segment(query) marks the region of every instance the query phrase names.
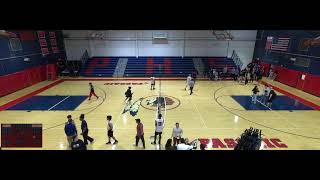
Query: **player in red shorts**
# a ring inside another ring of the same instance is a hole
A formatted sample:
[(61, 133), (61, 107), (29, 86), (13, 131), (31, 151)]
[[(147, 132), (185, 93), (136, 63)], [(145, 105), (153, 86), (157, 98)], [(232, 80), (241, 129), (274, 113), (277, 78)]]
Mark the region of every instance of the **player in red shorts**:
[(90, 89), (89, 100), (91, 100), (91, 96), (94, 95), (98, 100), (99, 97), (95, 94), (94, 89), (94, 88), (91, 82), (89, 83)]

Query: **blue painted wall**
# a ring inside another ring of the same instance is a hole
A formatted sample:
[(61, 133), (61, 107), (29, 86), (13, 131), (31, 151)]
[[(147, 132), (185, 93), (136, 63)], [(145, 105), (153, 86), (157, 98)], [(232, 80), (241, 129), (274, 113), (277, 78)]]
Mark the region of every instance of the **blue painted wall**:
[[(56, 32), (57, 47), (59, 48), (59, 53), (52, 53), (50, 42), (49, 31), (45, 31), (46, 33), (46, 38), (50, 54), (44, 57), (42, 56), (41, 51), (40, 45), (38, 39), (30, 41), (21, 41), (22, 51), (18, 52), (11, 52), (10, 47), (9, 39), (0, 36), (0, 76), (3, 75), (9, 74), (27, 69), (33, 67), (50, 63), (55, 63), (58, 58), (66, 58), (62, 32), (63, 31), (53, 31)], [(19, 31), (10, 31), (16, 34), (20, 38)], [(29, 62), (24, 62), (25, 57), (31, 58)]]
[[(313, 74), (320, 75), (320, 45), (314, 45), (309, 47), (307, 51), (303, 51), (298, 47), (303, 39), (311, 38), (312, 39), (320, 36), (320, 31), (304, 30), (265, 30), (263, 31), (259, 30), (257, 36), (257, 40), (255, 45), (254, 58), (260, 58), (264, 62), (272, 64), (281, 65), (290, 69), (306, 72)], [(284, 53), (267, 52), (265, 49), (266, 41), (268, 36), (276, 37), (290, 37), (290, 42), (288, 51)], [(294, 61), (289, 60), (292, 57), (301, 57), (305, 58), (310, 59), (309, 67), (305, 67), (294, 65)], [(302, 57), (306, 55), (308, 57)]]

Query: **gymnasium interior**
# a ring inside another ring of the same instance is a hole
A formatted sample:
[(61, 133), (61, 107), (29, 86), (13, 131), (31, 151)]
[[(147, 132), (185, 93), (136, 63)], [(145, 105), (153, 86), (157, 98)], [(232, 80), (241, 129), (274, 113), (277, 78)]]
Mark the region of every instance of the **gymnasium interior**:
[[(77, 133), (71, 141), (84, 141), (81, 131), (80, 115), (84, 114), (89, 130), (89, 136), (95, 140), (83, 146), (88, 150), (167, 150), (169, 139), (173, 140), (173, 130), (178, 122), (183, 131), (182, 136), (185, 146), (190, 146), (192, 150), (320, 150), (320, 31), (314, 30), (0, 30), (0, 100), (1, 150), (69, 150), (77, 148), (69, 144), (65, 129), (68, 121), (67, 116), (71, 114)], [(155, 137), (155, 121), (160, 113), (163, 117), (164, 123), (162, 132), (161, 143), (152, 144)], [(137, 127), (136, 119), (140, 119), (143, 125), (145, 149), (140, 141), (136, 147)], [(107, 118), (112, 115), (113, 127), (113, 135), (118, 141), (111, 140), (111, 144), (106, 144), (108, 140), (108, 123)], [(276, 93), (273, 103), (268, 106), (264, 93), (266, 86)], [(254, 69), (259, 73), (252, 75), (252, 81), (246, 82), (247, 75), (240, 73)], [(125, 93), (129, 86), (133, 92), (131, 103), (126, 102)], [(88, 98), (90, 91), (89, 83), (92, 83), (97, 97)], [(189, 88), (187, 76), (191, 76), (194, 83), (193, 90)], [(151, 89), (151, 77), (155, 77), (155, 89)], [(255, 101), (253, 92), (255, 86), (258, 90)]]

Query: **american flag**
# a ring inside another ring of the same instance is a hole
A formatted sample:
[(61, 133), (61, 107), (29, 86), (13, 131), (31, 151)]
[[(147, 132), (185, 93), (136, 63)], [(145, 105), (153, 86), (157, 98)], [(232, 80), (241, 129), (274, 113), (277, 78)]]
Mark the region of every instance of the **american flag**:
[(284, 51), (288, 51), (289, 46), (290, 38), (286, 37), (282, 37), (276, 38), (269, 36), (268, 38), (267, 36), (266, 49), (267, 50)]

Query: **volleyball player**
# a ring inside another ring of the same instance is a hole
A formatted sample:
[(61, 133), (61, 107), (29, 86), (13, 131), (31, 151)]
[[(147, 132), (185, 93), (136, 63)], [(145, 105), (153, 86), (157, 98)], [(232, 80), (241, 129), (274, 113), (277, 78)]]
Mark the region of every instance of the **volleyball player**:
[(257, 95), (259, 91), (259, 90), (257, 86), (256, 85), (252, 91), (253, 93), (252, 97), (252, 101), (255, 105), (257, 100)]
[(193, 92), (194, 84), (195, 84), (194, 79), (192, 79), (189, 81), (189, 85), (188, 83), (190, 90), (190, 96)]
[(156, 144), (156, 140), (158, 134), (159, 136), (159, 140), (158, 142), (160, 146), (161, 142), (161, 137), (164, 126), (164, 119), (163, 119), (161, 114), (160, 113), (155, 121), (155, 127), (156, 127), (155, 131), (154, 142), (150, 143), (152, 144)]
[(191, 80), (192, 78), (190, 73), (187, 78), (186, 86), (185, 87), (185, 91), (186, 89), (189, 85), (189, 83)]
[(117, 144), (118, 142), (118, 140), (114, 137), (113, 132), (113, 125), (112, 116), (110, 115), (107, 116), (107, 122), (108, 120), (107, 124), (107, 128), (108, 132), (107, 130), (108, 138), (108, 142), (105, 144), (111, 144), (111, 137), (114, 141), (114, 144)]
[(134, 93), (131, 92), (131, 88), (130, 85), (125, 93), (125, 97), (126, 95), (125, 103), (128, 99), (128, 101), (131, 105), (132, 95)]
[(151, 83), (151, 90), (154, 90), (155, 88), (155, 77), (152, 76), (150, 79)]
[(270, 108), (271, 108), (273, 100), (275, 99), (277, 95), (273, 89), (274, 88), (270, 87), (270, 90), (268, 98), (267, 106)]
[(98, 100), (99, 97), (95, 94), (94, 89), (94, 87), (91, 82), (89, 83), (90, 89), (89, 100), (91, 100), (91, 96), (94, 95)]

